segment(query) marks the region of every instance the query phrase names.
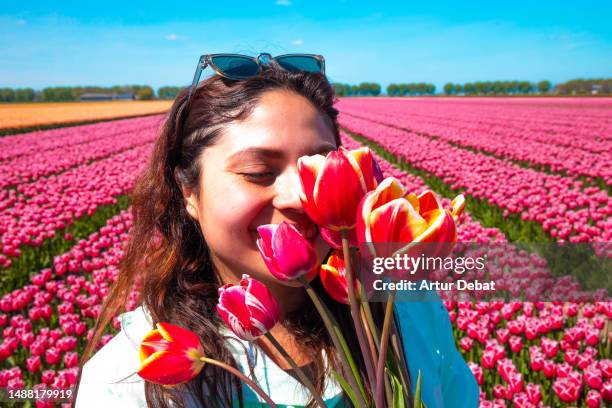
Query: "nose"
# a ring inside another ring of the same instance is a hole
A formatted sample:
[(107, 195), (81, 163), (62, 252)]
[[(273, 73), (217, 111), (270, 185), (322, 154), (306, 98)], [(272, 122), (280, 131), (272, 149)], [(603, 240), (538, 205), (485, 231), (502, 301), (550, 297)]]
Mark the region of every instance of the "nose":
[(282, 176), (277, 179), (276, 188), (276, 194), (273, 201), (274, 207), (280, 210), (293, 210), (302, 213), (304, 212), (300, 198), (301, 184), (297, 170), (292, 168), (286, 171)]

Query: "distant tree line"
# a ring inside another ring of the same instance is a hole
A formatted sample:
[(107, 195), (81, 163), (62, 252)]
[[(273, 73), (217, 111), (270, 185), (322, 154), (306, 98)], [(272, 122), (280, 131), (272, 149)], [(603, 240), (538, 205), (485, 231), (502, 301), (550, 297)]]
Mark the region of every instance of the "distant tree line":
[(548, 93), (552, 88), (551, 81), (545, 80), (534, 83), (527, 81), (518, 81), (485, 81), (471, 82), (462, 84), (446, 83), (443, 88), (444, 94), (449, 95), (511, 95), (541, 93)]
[(555, 87), (555, 92), (562, 95), (573, 94), (612, 94), (612, 79), (584, 79), (580, 78), (567, 81), (568, 82), (557, 84)]
[(31, 88), (0, 88), (0, 102), (31, 102), (35, 101), (56, 102), (78, 101), (83, 94), (88, 93), (114, 93), (119, 94), (126, 93), (133, 94), (136, 99), (145, 100), (155, 99), (155, 94), (153, 88), (146, 85), (127, 85), (125, 86), (101, 87), (96, 86), (74, 87), (48, 87), (36, 92)]
[(436, 88), (434, 84), (421, 82), (419, 83), (403, 83), (397, 84), (393, 83), (388, 85), (386, 90), (388, 96), (413, 96), (430, 95), (434, 95)]
[[(541, 94), (571, 95), (592, 94), (612, 94), (612, 79), (585, 79), (579, 78), (557, 84), (553, 87), (550, 81), (544, 80), (534, 83), (527, 81), (480, 81), (461, 84), (455, 83), (446, 83), (443, 88), (443, 94), (448, 95), (518, 95)], [(108, 87), (89, 86), (81, 87), (48, 87), (41, 90), (35, 90), (31, 88), (0, 88), (0, 102), (22, 102), (45, 101), (53, 102), (76, 101), (85, 93), (101, 93), (132, 94), (139, 100), (161, 99), (170, 100), (174, 99), (183, 88), (175, 86), (164, 86), (159, 88), (156, 94), (152, 87), (145, 85), (125, 85)], [(421, 82), (419, 83), (392, 83), (387, 86), (386, 91), (387, 96), (411, 96), (434, 95), (437, 89), (434, 84)], [(337, 96), (378, 96), (382, 93), (380, 83), (363, 82), (357, 85), (338, 83), (332, 84)]]
[(381, 86), (376, 83), (362, 82), (361, 84), (357, 85), (344, 84), (340, 83), (336, 83), (332, 84), (334, 88), (336, 96), (376, 96), (380, 95), (381, 91)]

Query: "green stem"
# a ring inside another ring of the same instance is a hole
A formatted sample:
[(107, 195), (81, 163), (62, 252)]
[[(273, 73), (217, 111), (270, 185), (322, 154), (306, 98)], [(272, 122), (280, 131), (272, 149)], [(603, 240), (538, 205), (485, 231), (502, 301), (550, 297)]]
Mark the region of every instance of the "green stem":
[[(377, 366), (377, 370), (376, 372), (377, 378), (382, 379), (384, 374), (384, 369), (386, 360), (392, 316), (393, 316), (393, 307), (395, 295), (395, 291), (391, 291), (386, 306), (383, 328), (381, 339), (380, 351)], [(383, 381), (379, 381), (376, 388), (375, 399), (377, 408), (385, 406), (384, 405)]]
[(345, 271), (347, 283), (348, 294), (348, 298), (357, 338), (359, 344), (371, 389), (377, 389), (377, 378), (382, 378), (381, 376), (375, 377), (374, 370), (373, 356), (370, 354), (364, 334), (364, 328), (362, 324), (360, 316), (359, 305), (356, 298), (354, 284), (355, 280), (351, 265), (351, 256), (348, 235), (348, 230), (341, 230), (343, 253), (345, 264)]
[[(357, 272), (357, 279), (360, 301), (367, 325), (376, 347), (376, 352), (378, 352), (380, 334), (379, 333), (378, 328), (374, 322), (372, 313), (369, 302), (366, 295), (366, 292), (363, 285), (363, 277), (360, 272), (359, 263), (357, 260), (356, 264)], [(373, 361), (377, 361), (377, 357), (373, 356)]]
[(359, 407), (367, 408), (364, 395), (363, 396), (362, 388), (358, 386), (357, 374), (353, 372), (352, 367), (338, 337), (341, 335), (340, 331), (335, 321), (332, 323), (333, 316), (329, 312), (316, 293), (308, 281), (303, 276), (298, 278), (298, 281), (304, 285), (307, 293), (311, 299), (322, 319), (325, 325), (343, 364), (344, 370), (348, 375), (348, 381), (359, 401)]
[(397, 328), (394, 321), (392, 330), (395, 332), (391, 334), (391, 344), (396, 356), (397, 356), (399, 373), (402, 384), (407, 400), (410, 394), (410, 389), (408, 385), (408, 377), (409, 379), (408, 368), (404, 356), (403, 349), (403, 345), (400, 345), (396, 331), (397, 331)]
[(274, 346), (281, 354), (285, 360), (289, 363), (292, 368), (296, 373), (303, 385), (307, 387), (315, 400), (320, 407), (323, 408), (327, 407), (322, 398), (311, 381), (310, 380), (282, 346), (274, 337), (269, 331), (265, 335), (266, 337)]
[(250, 379), (239, 370), (225, 363), (212, 359), (205, 357), (201, 357), (200, 360), (204, 362), (221, 368), (235, 375), (251, 387), (258, 395), (262, 397), (271, 408), (278, 408), (276, 404), (272, 400), (255, 382)]

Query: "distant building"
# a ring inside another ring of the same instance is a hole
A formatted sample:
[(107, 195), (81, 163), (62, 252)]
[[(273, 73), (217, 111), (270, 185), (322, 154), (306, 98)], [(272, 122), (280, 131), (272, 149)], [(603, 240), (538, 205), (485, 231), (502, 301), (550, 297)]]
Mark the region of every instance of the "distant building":
[(597, 84), (593, 84), (592, 87), (591, 93), (593, 94), (597, 94), (601, 92), (603, 88), (602, 85)]
[(85, 93), (80, 96), (80, 101), (97, 101), (118, 100), (134, 100), (135, 98), (134, 93)]

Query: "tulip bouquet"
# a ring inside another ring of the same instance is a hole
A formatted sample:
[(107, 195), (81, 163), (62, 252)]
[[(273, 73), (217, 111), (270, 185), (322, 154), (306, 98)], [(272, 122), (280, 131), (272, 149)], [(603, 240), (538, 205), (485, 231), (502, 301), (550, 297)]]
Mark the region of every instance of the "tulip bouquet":
[[(382, 327), (375, 322), (360, 267), (361, 248), (381, 252), (381, 248), (390, 248), (389, 243), (402, 243), (400, 250), (375, 255), (388, 256), (415, 250), (417, 243), (454, 243), (457, 238), (456, 222), (464, 206), (463, 196), (458, 196), (452, 203), (452, 209), (444, 209), (434, 194), (428, 190), (420, 195), (410, 194), (396, 178), (384, 178), (368, 147), (349, 150), (341, 148), (326, 155), (305, 156), (299, 159), (298, 166), (302, 189), (300, 196), (305, 212), (318, 226), (322, 236), (334, 250), (322, 266), (314, 248), (295, 226), (286, 222), (260, 226), (257, 244), (264, 261), (273, 276), (282, 281), (298, 281), (303, 285), (321, 317), (338, 354), (342, 369), (333, 375), (355, 407), (384, 407), (423, 406), (420, 396), (420, 371), (413, 394), (399, 333), (393, 318), (394, 290), (386, 300)], [(258, 393), (271, 406), (275, 405), (255, 382), (234, 368), (204, 356), (199, 340), (195, 334), (167, 323), (158, 323), (157, 328), (146, 336), (140, 347), (141, 367), (138, 374), (146, 380), (165, 385), (177, 384), (193, 378), (205, 364), (213, 364), (234, 373)], [(241, 339), (251, 341), (265, 335), (292, 367), (303, 385), (311, 392), (313, 400), (322, 408), (326, 404), (311, 382), (269, 331), (279, 321), (279, 309), (275, 299), (264, 284), (244, 275), (238, 285), (227, 284), (219, 289), (218, 312), (230, 329)], [(351, 350), (335, 318), (310, 283), (318, 274), (324, 288), (335, 301), (349, 305), (359, 350)], [(360, 375), (353, 352), (359, 352), (365, 367), (365, 375)]]

